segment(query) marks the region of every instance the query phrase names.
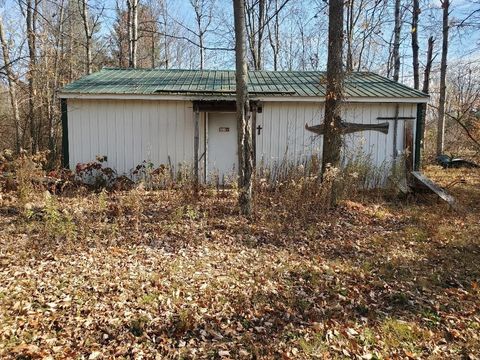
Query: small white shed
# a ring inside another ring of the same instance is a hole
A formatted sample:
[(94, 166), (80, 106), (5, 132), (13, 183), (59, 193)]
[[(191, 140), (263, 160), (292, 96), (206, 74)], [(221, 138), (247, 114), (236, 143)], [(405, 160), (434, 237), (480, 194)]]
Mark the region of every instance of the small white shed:
[[(176, 169), (183, 165), (192, 166), (195, 158), (194, 149), (195, 122), (198, 118), (200, 141), (198, 158), (202, 180), (208, 180), (211, 173), (222, 178), (235, 173), (237, 164), (237, 130), (235, 116), (235, 72), (211, 70), (159, 70), (107, 68), (84, 77), (62, 88), (59, 95), (62, 100), (63, 156), (64, 166), (74, 169), (76, 164), (90, 162), (98, 156), (107, 156), (106, 165), (130, 177), (135, 167), (145, 161), (151, 162), (154, 166), (169, 165)], [(282, 163), (303, 163), (315, 154), (321, 156), (323, 137), (305, 128), (306, 123), (320, 133), (324, 115), (325, 73), (316, 71), (249, 71), (249, 91), (252, 107), (256, 166), (269, 168)], [(375, 165), (382, 166), (391, 163), (394, 157), (406, 151), (410, 166), (419, 165), (419, 146), (423, 132), (416, 129), (422, 126), (422, 105), (429, 101), (426, 94), (372, 73), (357, 72), (347, 75), (345, 82), (345, 95), (342, 120), (345, 124), (344, 154), (367, 153)]]

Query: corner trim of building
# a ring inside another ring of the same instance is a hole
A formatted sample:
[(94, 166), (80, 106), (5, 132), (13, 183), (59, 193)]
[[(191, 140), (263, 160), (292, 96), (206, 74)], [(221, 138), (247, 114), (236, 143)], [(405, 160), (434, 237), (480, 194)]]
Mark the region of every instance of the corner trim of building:
[(417, 103), (417, 117), (415, 135), (414, 163), (414, 171), (419, 171), (421, 167), (421, 159), (422, 147), (424, 139), (423, 140), (424, 134), (425, 123), (426, 103)]
[(67, 99), (63, 98), (60, 100), (61, 110), (62, 135), (62, 167), (68, 169), (70, 164), (69, 163), (69, 151), (68, 128), (68, 116)]

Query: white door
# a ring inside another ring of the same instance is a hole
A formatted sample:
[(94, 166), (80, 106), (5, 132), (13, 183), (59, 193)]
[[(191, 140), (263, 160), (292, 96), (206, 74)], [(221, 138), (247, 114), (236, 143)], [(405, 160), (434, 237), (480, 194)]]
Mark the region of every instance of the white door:
[(235, 113), (209, 113), (208, 118), (208, 172), (207, 177), (210, 182), (225, 184), (236, 180), (236, 175), (238, 171), (237, 144), (237, 134), (236, 117)]

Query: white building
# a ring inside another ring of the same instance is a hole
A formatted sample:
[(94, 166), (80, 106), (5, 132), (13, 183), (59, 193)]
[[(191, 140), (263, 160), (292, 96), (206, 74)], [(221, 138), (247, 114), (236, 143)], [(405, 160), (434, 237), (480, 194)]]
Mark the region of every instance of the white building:
[[(203, 180), (214, 172), (222, 177), (233, 173), (237, 163), (237, 130), (235, 116), (235, 71), (221, 71), (120, 69), (104, 69), (96, 73), (84, 77), (61, 89), (64, 157), (64, 165), (74, 169), (77, 163), (91, 162), (98, 156), (107, 156), (106, 165), (116, 170), (118, 174), (131, 175), (132, 170), (144, 161), (152, 162), (155, 167), (162, 164), (171, 166), (175, 169), (183, 165), (193, 165), (195, 157), (195, 125), (198, 120), (199, 149), (198, 154), (200, 173)], [(256, 164), (268, 168), (281, 163), (302, 163), (314, 154), (322, 155), (322, 136), (306, 129), (305, 125), (314, 126), (323, 123), (325, 87), (325, 76), (324, 72), (278, 71), (250, 71), (249, 76), (249, 90), (252, 107)], [(372, 73), (359, 72), (348, 75), (345, 81), (345, 94), (342, 120), (346, 123), (344, 155), (360, 153), (368, 154), (375, 165), (380, 166), (390, 163), (397, 154), (406, 153), (409, 167), (419, 163), (419, 147), (422, 131), (416, 131), (423, 123), (421, 105), (428, 101), (428, 95)]]

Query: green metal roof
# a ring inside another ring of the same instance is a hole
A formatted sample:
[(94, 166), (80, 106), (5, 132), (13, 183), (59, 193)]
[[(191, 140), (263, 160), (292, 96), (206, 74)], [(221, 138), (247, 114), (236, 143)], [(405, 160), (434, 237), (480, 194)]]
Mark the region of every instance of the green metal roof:
[[(171, 70), (149, 69), (127, 69), (105, 68), (100, 71), (84, 77), (65, 86), (59, 93), (64, 94), (94, 94), (167, 95), (231, 97), (235, 96), (235, 71), (229, 70)], [(324, 97), (326, 82), (325, 73), (318, 71), (249, 71), (249, 91), (252, 96), (277, 97), (287, 96), (300, 97)], [(345, 97), (350, 98), (428, 98), (426, 94), (376, 74), (367, 72), (355, 72), (347, 75), (345, 81)]]

